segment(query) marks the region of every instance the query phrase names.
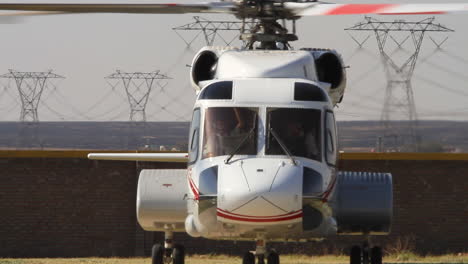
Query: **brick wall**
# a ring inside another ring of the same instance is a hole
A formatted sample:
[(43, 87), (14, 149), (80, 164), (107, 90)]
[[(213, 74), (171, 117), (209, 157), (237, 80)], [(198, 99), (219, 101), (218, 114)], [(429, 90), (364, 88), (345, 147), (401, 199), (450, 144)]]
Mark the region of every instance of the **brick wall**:
[(136, 194), (136, 168), (134, 163), (128, 162), (94, 162), (83, 159), (2, 159), (0, 163), (0, 256), (31, 257), (64, 256), (132, 255), (134, 248), (134, 243), (127, 237), (135, 232), (135, 207), (134, 198)]
[[(0, 257), (70, 257), (93, 256), (128, 256), (148, 254), (153, 241), (162, 241), (162, 235), (142, 231), (136, 223), (135, 202), (138, 171), (143, 168), (182, 168), (184, 164), (119, 162), (109, 161), (90, 161), (83, 158), (19, 158), (0, 158)], [(340, 170), (391, 172), (394, 177), (394, 222), (392, 234), (387, 237), (372, 238), (374, 242), (390, 249), (397, 247), (397, 241), (407, 241), (419, 253), (468, 252), (468, 161), (380, 160), (353, 160), (345, 159), (340, 162)], [(274, 247), (283, 253), (304, 253), (308, 254), (342, 252), (351, 245), (363, 241), (362, 237), (339, 237), (320, 242), (298, 243), (275, 243)], [(200, 254), (213, 252), (220, 253), (239, 254), (254, 247), (253, 242), (221, 242), (191, 238), (184, 234), (176, 234), (175, 239), (186, 246), (188, 252)]]

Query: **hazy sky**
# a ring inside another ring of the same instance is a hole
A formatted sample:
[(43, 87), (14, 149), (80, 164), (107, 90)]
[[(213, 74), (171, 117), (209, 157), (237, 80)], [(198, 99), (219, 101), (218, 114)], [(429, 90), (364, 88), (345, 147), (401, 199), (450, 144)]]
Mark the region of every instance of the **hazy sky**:
[[(118, 69), (129, 72), (161, 70), (172, 78), (162, 92), (155, 87), (147, 106), (148, 121), (189, 120), (195, 95), (188, 81), (188, 67), (195, 52), (205, 44), (201, 38), (189, 49), (171, 28), (192, 22), (192, 15), (139, 15), (89, 14), (84, 15), (59, 15), (31, 17), (19, 24), (0, 24), (1, 39), (0, 46), (0, 73), (7, 73), (9, 68), (21, 71), (44, 71), (50, 69), (67, 78), (57, 83), (57, 90), (49, 89), (43, 93), (44, 104), (39, 105), (39, 118), (43, 121), (129, 120), (129, 107), (122, 84), (114, 92), (104, 78)], [(413, 79), (413, 86), (419, 119), (443, 119), (468, 120), (468, 114), (468, 48), (468, 13), (462, 14), (437, 16), (436, 21), (456, 31), (452, 33), (432, 33), (433, 38), (440, 41), (449, 36), (442, 50), (436, 51), (429, 38), (425, 39)], [(386, 83), (384, 71), (380, 61), (375, 39), (373, 34), (362, 50), (357, 50), (357, 46), (343, 29), (363, 20), (363, 16), (303, 17), (298, 24), (299, 41), (292, 43), (294, 48), (311, 47), (333, 48), (341, 52), (348, 66), (348, 86), (344, 100), (337, 111), (337, 120), (379, 119)], [(18, 92), (14, 84), (10, 83), (10, 88), (0, 87), (0, 121), (14, 121), (19, 119), (20, 111)], [(428, 16), (374, 16), (380, 20), (391, 21), (400, 18), (413, 21), (422, 20)], [(398, 51), (394, 57), (399, 63), (413, 49), (411, 40), (405, 43), (405, 51)], [(215, 20), (233, 20), (234, 16), (220, 15), (200, 15)], [(349, 1), (335, 1), (341, 3), (384, 3), (385, 1)], [(390, 3), (425, 3), (438, 1), (392, 1)], [(1, 80), (2, 85), (8, 87), (8, 80)], [(388, 42), (391, 51), (395, 44)], [(365, 38), (366, 34), (359, 34), (358, 37)]]

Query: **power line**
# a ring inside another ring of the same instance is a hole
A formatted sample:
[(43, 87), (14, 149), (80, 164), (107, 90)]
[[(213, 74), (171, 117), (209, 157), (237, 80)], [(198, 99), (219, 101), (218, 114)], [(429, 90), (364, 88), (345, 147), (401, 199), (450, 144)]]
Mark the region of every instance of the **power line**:
[(468, 96), (468, 91), (465, 91), (446, 86), (438, 82), (416, 74), (415, 77), (415, 78), (433, 86), (434, 87), (442, 89), (445, 91), (458, 95), (464, 96)]

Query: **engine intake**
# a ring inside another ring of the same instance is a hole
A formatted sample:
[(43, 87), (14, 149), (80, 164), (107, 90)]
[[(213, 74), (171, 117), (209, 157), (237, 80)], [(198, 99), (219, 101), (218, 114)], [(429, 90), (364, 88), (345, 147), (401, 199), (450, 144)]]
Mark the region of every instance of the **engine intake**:
[(326, 82), (331, 84), (331, 89), (337, 89), (343, 81), (344, 76), (343, 67), (341, 60), (335, 53), (325, 52), (320, 55), (319, 57), (315, 59), (317, 74), (318, 79), (322, 82)]
[(192, 85), (197, 92), (201, 91), (204, 85), (202, 84), (204, 81), (208, 81), (212, 80), (216, 78), (216, 73), (218, 60), (222, 53), (229, 50), (238, 50), (233, 47), (213, 47), (209, 46), (201, 49), (195, 56), (192, 62), (190, 77)]
[(311, 48), (304, 48), (300, 50), (304, 50), (309, 51), (313, 55), (314, 59), (317, 77), (318, 81), (331, 84), (328, 93), (332, 101), (333, 105), (335, 105), (341, 102), (344, 95), (344, 91), (346, 87), (346, 73), (343, 61), (340, 54), (334, 50), (329, 49)]
[(194, 62), (192, 66), (191, 77), (194, 84), (198, 85), (200, 81), (212, 80), (214, 77), (216, 64), (218, 59), (218, 55), (211, 50), (203, 50), (195, 57)]

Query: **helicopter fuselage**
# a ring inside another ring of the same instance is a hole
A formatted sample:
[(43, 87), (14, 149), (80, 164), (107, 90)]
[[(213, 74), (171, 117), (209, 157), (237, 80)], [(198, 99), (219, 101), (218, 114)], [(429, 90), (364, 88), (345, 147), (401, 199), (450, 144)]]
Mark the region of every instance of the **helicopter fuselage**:
[[(294, 161), (289, 158), (286, 153), (271, 155), (265, 153), (268, 134), (266, 121), (268, 108), (280, 108), (291, 109), (291, 105), (285, 104), (274, 104), (262, 105), (249, 103), (231, 102), (208, 103), (200, 102), (199, 107), (202, 114), (210, 107), (231, 107), (235, 105), (236, 109), (244, 107), (259, 109), (256, 137), (257, 154), (251, 155), (236, 155), (228, 162), (229, 155), (222, 155), (214, 157), (199, 157), (196, 162), (189, 166), (188, 171), (189, 198), (188, 203), (188, 219), (186, 223), (186, 229), (190, 235), (212, 238), (222, 238), (231, 239), (235, 237), (250, 239), (255, 238), (260, 229), (268, 239), (294, 239), (310, 237), (322, 237), (332, 233), (336, 233), (336, 223), (332, 216), (332, 212), (324, 193), (328, 190), (332, 190), (336, 175), (334, 167), (327, 164), (324, 158), (319, 161), (303, 157), (293, 157)], [(303, 208), (304, 204), (310, 204), (313, 211), (318, 219), (310, 220), (320, 224), (308, 233), (304, 232), (302, 222), (304, 215)], [(324, 121), (326, 113), (332, 109), (324, 103), (295, 105), (300, 109), (307, 109), (318, 110), (323, 114), (320, 119)], [(310, 186), (304, 186), (305, 167), (314, 172), (309, 181)], [(304, 194), (304, 189), (311, 191), (306, 198)], [(285, 85), (287, 82), (277, 80), (277, 84)], [(291, 88), (295, 82), (288, 80)], [(260, 81), (268, 84), (268, 79)], [(202, 121), (201, 127), (206, 126)], [(201, 129), (200, 134), (206, 133)], [(320, 137), (325, 137), (323, 132)]]
[[(213, 80), (204, 81), (197, 98), (191, 132), (200, 138), (191, 137), (189, 145), (198, 144), (189, 154), (188, 181), (188, 216), (184, 226), (190, 235), (221, 239), (255, 239), (260, 235), (270, 240), (287, 240), (308, 239), (336, 234), (336, 222), (329, 202), (336, 180), (336, 135), (333, 114), (333, 105), (327, 90), (331, 86), (318, 81), (313, 56), (307, 51), (226, 51), (218, 59), (214, 66)], [(222, 121), (228, 127), (235, 128), (239, 122), (237, 112), (248, 111), (256, 118), (249, 118), (249, 113), (243, 113), (247, 123), (256, 122), (245, 129), (253, 134), (248, 142), (242, 143), (242, 132), (238, 132), (239, 136), (231, 135), (228, 130), (218, 134), (212, 126)], [(236, 154), (229, 160), (236, 148), (221, 146), (223, 150), (213, 154), (208, 151), (211, 137), (216, 144), (250, 145), (250, 149), (242, 154)], [(283, 150), (272, 134), (272, 129), (286, 149)], [(273, 143), (279, 149), (274, 151)]]

